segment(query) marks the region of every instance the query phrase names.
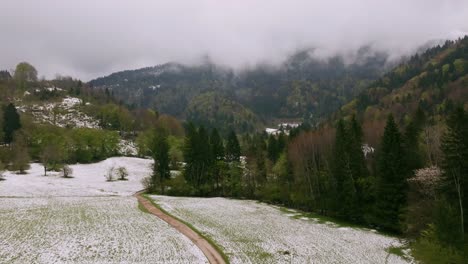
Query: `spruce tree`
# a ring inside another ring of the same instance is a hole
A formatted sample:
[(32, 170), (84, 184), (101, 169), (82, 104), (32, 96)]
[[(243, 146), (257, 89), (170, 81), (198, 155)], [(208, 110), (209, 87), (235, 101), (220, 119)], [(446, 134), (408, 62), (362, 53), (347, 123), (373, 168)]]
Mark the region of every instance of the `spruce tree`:
[(356, 214), (360, 221), (364, 216), (364, 214), (368, 212), (371, 203), (370, 186), (371, 183), (369, 177), (369, 173), (367, 168), (364, 154), (362, 149), (363, 143), (363, 134), (362, 129), (355, 116), (353, 116), (350, 122), (349, 126), (349, 130), (348, 149), (350, 161), (351, 173), (352, 173), (355, 185), (357, 198)]
[(213, 128), (210, 137), (210, 143), (213, 161), (212, 172), (214, 182), (216, 191), (219, 191), (219, 188), (222, 181), (221, 176), (221, 168), (223, 167), (224, 159), (224, 146), (221, 138), (216, 128)]
[(420, 135), (422, 132), (425, 121), (425, 115), (421, 107), (419, 107), (415, 113), (406, 128), (404, 136), (404, 145), (406, 154), (408, 169), (412, 171), (418, 169), (422, 168), (424, 165), (424, 161), (422, 152), (420, 147), (419, 140)]
[(274, 135), (270, 134), (268, 138), (267, 150), (268, 158), (271, 162), (275, 163), (279, 155), (278, 154), (278, 143)]
[(337, 203), (337, 209), (339, 217), (349, 220), (356, 220), (357, 215), (356, 206), (357, 199), (354, 179), (355, 175), (352, 174), (351, 162), (350, 160), (348, 143), (349, 139), (349, 134), (346, 128), (343, 120), (339, 120), (336, 129), (336, 135), (334, 148), (333, 173), (336, 180)]
[(223, 160), (224, 158), (224, 146), (221, 138), (216, 128), (213, 128), (210, 137), (210, 144), (212, 149), (212, 153), (213, 157), (217, 160)]
[(151, 178), (151, 192), (155, 192), (158, 185), (160, 186), (160, 190), (162, 194), (164, 194), (165, 186), (165, 181), (170, 178), (170, 170), (169, 165), (170, 161), (169, 156), (169, 145), (167, 139), (167, 134), (163, 131), (157, 131), (153, 136), (153, 141), (151, 147), (152, 154), (154, 162), (153, 165), (153, 174)]
[(8, 104), (4, 111), (4, 120), (3, 124), (4, 140), (5, 143), (10, 144), (13, 140), (14, 132), (19, 129), (21, 128), (20, 117), (16, 110), (15, 106), (11, 103), (9, 104)]
[(461, 107), (457, 107), (447, 120), (447, 131), (444, 135), (442, 144), (443, 158), (442, 166), (443, 171), (440, 192), (442, 196), (447, 202), (449, 206), (456, 209), (457, 215), (455, 216), (458, 220), (458, 227), (442, 226), (438, 228), (444, 230), (460, 230), (454, 233), (451, 241), (463, 241), (468, 229), (467, 216), (468, 218), (468, 115)]
[(384, 132), (379, 151), (377, 169), (377, 185), (376, 194), (375, 215), (376, 224), (385, 230), (393, 232), (402, 232), (402, 215), (407, 203), (406, 198), (408, 171), (405, 162), (405, 155), (402, 143), (402, 137), (392, 115), (389, 115)]
[(228, 137), (226, 148), (226, 160), (229, 162), (236, 161), (240, 161), (241, 151), (239, 142), (236, 134), (232, 129)]

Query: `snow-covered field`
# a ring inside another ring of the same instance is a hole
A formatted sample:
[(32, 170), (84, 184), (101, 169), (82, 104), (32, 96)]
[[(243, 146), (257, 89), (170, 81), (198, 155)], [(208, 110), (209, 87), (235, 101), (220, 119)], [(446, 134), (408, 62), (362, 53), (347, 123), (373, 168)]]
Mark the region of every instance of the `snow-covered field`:
[[(79, 164), (70, 166), (73, 170), (73, 178), (69, 179), (60, 177), (60, 173), (48, 172), (48, 176), (44, 176), (43, 165), (35, 163), (31, 164), (31, 168), (26, 175), (18, 175), (12, 172), (5, 172), (5, 181), (0, 182), (0, 196), (27, 197), (62, 196), (86, 196), (131, 195), (138, 191), (144, 189), (141, 181), (144, 177), (149, 176), (151, 171), (150, 166), (152, 161), (147, 159), (132, 158), (124, 157), (115, 157), (98, 163), (90, 164)], [(119, 167), (123, 166), (128, 169), (129, 174), (128, 181), (119, 181), (107, 182), (105, 177), (104, 177), (110, 167)]]
[[(18, 175), (7, 172), (4, 181), (0, 181), (0, 263), (207, 263), (206, 259), (202, 252), (187, 238), (161, 220), (154, 216), (138, 210), (136, 199), (130, 195), (143, 188), (140, 180), (150, 173), (150, 160), (132, 158), (112, 158), (99, 163), (86, 165), (72, 165), (74, 178), (64, 179), (53, 173), (49, 176), (43, 176), (43, 167), (34, 163), (26, 175)], [(110, 166), (125, 166), (129, 173), (129, 181), (106, 182), (104, 175)]]
[[(138, 209), (136, 199), (130, 195), (143, 188), (141, 179), (149, 175), (151, 160), (119, 157), (92, 164), (72, 165), (74, 179), (66, 179), (53, 172), (48, 172), (48, 176), (43, 176), (43, 166), (33, 163), (27, 175), (18, 175), (6, 171), (4, 181), (0, 181), (0, 263), (206, 263), (206, 257), (191, 241), (161, 220)], [(402, 246), (398, 240), (367, 230), (340, 227), (329, 224), (322, 224), (312, 219), (306, 218), (294, 211), (285, 212), (279, 208), (261, 203), (220, 198), (189, 198), (153, 196), (156, 202), (169, 212), (190, 223), (211, 238), (224, 249), (232, 263), (408, 263), (404, 259), (388, 253), (387, 249), (392, 246)], [(104, 176), (110, 167), (125, 166), (129, 173), (128, 181), (107, 182)]]
[(408, 263), (407, 261), (393, 254), (389, 254), (387, 249), (392, 246), (402, 246), (397, 239), (378, 234), (369, 230), (340, 227), (330, 224), (322, 224), (313, 219), (302, 217), (297, 217), (299, 213), (292, 210), (285, 212), (276, 207), (252, 201), (245, 201), (220, 198), (189, 198), (158, 196), (151, 197), (164, 209), (183, 220), (190, 223), (196, 228), (211, 238), (224, 249), (232, 263)]

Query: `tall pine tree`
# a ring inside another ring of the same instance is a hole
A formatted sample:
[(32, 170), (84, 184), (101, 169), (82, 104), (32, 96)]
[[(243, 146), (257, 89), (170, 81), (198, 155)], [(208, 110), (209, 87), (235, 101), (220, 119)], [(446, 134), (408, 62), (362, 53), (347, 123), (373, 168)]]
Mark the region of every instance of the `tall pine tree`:
[(356, 206), (357, 202), (356, 190), (355, 186), (354, 177), (351, 166), (348, 141), (349, 141), (349, 134), (346, 128), (344, 120), (339, 120), (336, 130), (336, 134), (334, 150), (333, 173), (336, 180), (336, 185), (337, 199), (336, 204), (339, 217), (348, 220), (356, 220), (357, 214)]
[(151, 178), (150, 192), (157, 192), (157, 186), (159, 185), (161, 193), (164, 194), (165, 188), (165, 181), (170, 178), (170, 170), (169, 165), (170, 161), (169, 156), (169, 145), (167, 139), (167, 134), (163, 131), (157, 131), (153, 136), (153, 141), (151, 145), (151, 150), (154, 162), (153, 165), (153, 174)]
[(402, 231), (402, 215), (407, 203), (406, 198), (408, 170), (405, 161), (405, 154), (403, 149), (402, 138), (394, 119), (392, 115), (389, 115), (384, 132), (379, 151), (377, 169), (377, 180), (376, 201), (374, 213), (376, 224), (385, 230), (398, 233)]
[(362, 149), (363, 143), (363, 134), (362, 129), (355, 116), (353, 116), (349, 124), (349, 130), (348, 149), (350, 161), (351, 173), (352, 173), (355, 185), (357, 198), (357, 204), (355, 207), (357, 218), (357, 220), (362, 221), (364, 217), (364, 215), (370, 211), (371, 203), (371, 196), (370, 192), (371, 181), (369, 178), (369, 173), (366, 164), (364, 153)]
[(229, 162), (236, 161), (240, 161), (241, 151), (239, 142), (236, 134), (232, 129), (228, 137), (226, 148), (226, 160)]
[(447, 120), (447, 131), (444, 136), (442, 144), (443, 158), (442, 167), (443, 171), (440, 191), (443, 197), (448, 203), (449, 206), (456, 209), (458, 221), (458, 227), (441, 227), (441, 229), (450, 230), (460, 230), (451, 237), (451, 241), (463, 241), (468, 231), (468, 225), (467, 221), (468, 213), (468, 116), (462, 107), (457, 107)]

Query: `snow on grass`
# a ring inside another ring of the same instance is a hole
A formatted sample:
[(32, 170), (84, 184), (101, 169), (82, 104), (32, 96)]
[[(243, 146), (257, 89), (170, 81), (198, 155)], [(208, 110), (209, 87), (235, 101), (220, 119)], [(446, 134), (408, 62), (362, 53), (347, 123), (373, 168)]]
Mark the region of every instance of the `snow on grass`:
[(50, 197), (48, 198), (0, 198), (0, 263), (207, 263), (206, 259), (203, 254), (191, 241), (164, 222), (152, 215), (143, 212), (137, 209), (137, 203), (134, 197)]
[(297, 217), (298, 212), (291, 210), (286, 213), (276, 207), (252, 201), (234, 200), (222, 198), (190, 198), (159, 196), (151, 196), (163, 209), (189, 223), (212, 239), (223, 248), (232, 263), (407, 263), (409, 262), (395, 255), (387, 253), (389, 248), (402, 245), (397, 239), (372, 232), (368, 230), (338, 226), (331, 223), (321, 223), (305, 217)]
[[(0, 182), (0, 197), (34, 197), (57, 196), (96, 196), (121, 195), (119, 196), (131, 195), (144, 188), (141, 181), (144, 177), (150, 176), (152, 160), (124, 157), (114, 157), (98, 163), (90, 164), (69, 165), (73, 170), (73, 178), (62, 178), (58, 172), (48, 172), (48, 176), (44, 176), (44, 169), (42, 165), (37, 163), (31, 164), (31, 169), (24, 175), (18, 175), (12, 172), (5, 172), (4, 175), (5, 180)], [(119, 167), (124, 166), (128, 171), (129, 175), (127, 181), (119, 181), (107, 182), (104, 176), (110, 167)]]
[(119, 153), (124, 156), (135, 156), (139, 153), (138, 152), (136, 145), (133, 141), (125, 140), (120, 140), (118, 148), (119, 148)]
[[(0, 181), (0, 263), (207, 263), (206, 257), (191, 241), (163, 221), (153, 215), (145, 213), (138, 209), (137, 200), (130, 195), (142, 189), (141, 179), (149, 175), (151, 161), (146, 159), (116, 157), (95, 164), (79, 165), (72, 165), (74, 178), (67, 179), (60, 177), (59, 173), (49, 172), (50, 176), (43, 176), (43, 167), (39, 164), (32, 164), (28, 174), (22, 175), (6, 172), (4, 181)], [(106, 182), (104, 175), (110, 167), (118, 167), (125, 166), (130, 174), (127, 181)]]
[(77, 127), (100, 128), (99, 122), (92, 117), (80, 111), (78, 107), (84, 103), (80, 98), (66, 96), (68, 97), (63, 98), (61, 102), (53, 102), (42, 104), (33, 104), (28, 106), (24, 105), (18, 105), (17, 107), (18, 111), (25, 112), (30, 112), (34, 118), (36, 122), (53, 124), (62, 127)]

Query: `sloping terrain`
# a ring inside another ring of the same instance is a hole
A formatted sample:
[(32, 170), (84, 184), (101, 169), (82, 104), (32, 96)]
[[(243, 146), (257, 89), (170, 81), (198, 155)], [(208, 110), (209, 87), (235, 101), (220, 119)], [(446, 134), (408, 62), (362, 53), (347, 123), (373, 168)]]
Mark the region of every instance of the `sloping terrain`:
[(205, 235), (209, 237), (222, 247), (232, 263), (408, 263), (409, 261), (388, 252), (388, 248), (403, 246), (399, 240), (379, 234), (369, 230), (346, 227), (340, 227), (331, 223), (322, 223), (317, 219), (305, 217), (296, 211), (285, 210), (253, 201), (234, 200), (222, 198), (189, 198), (158, 196), (151, 196), (157, 204), (170, 213), (183, 220), (190, 223)]
[(393, 113), (397, 120), (404, 122), (408, 120), (410, 115), (419, 107), (437, 120), (442, 118), (453, 109), (456, 104), (460, 104), (468, 108), (468, 35), (456, 41), (447, 41), (444, 45), (431, 48), (423, 53), (414, 55), (406, 62), (399, 65), (379, 79), (362, 92), (352, 101), (342, 107), (343, 114), (348, 115), (358, 113), (367, 121), (385, 119), (388, 113)]

